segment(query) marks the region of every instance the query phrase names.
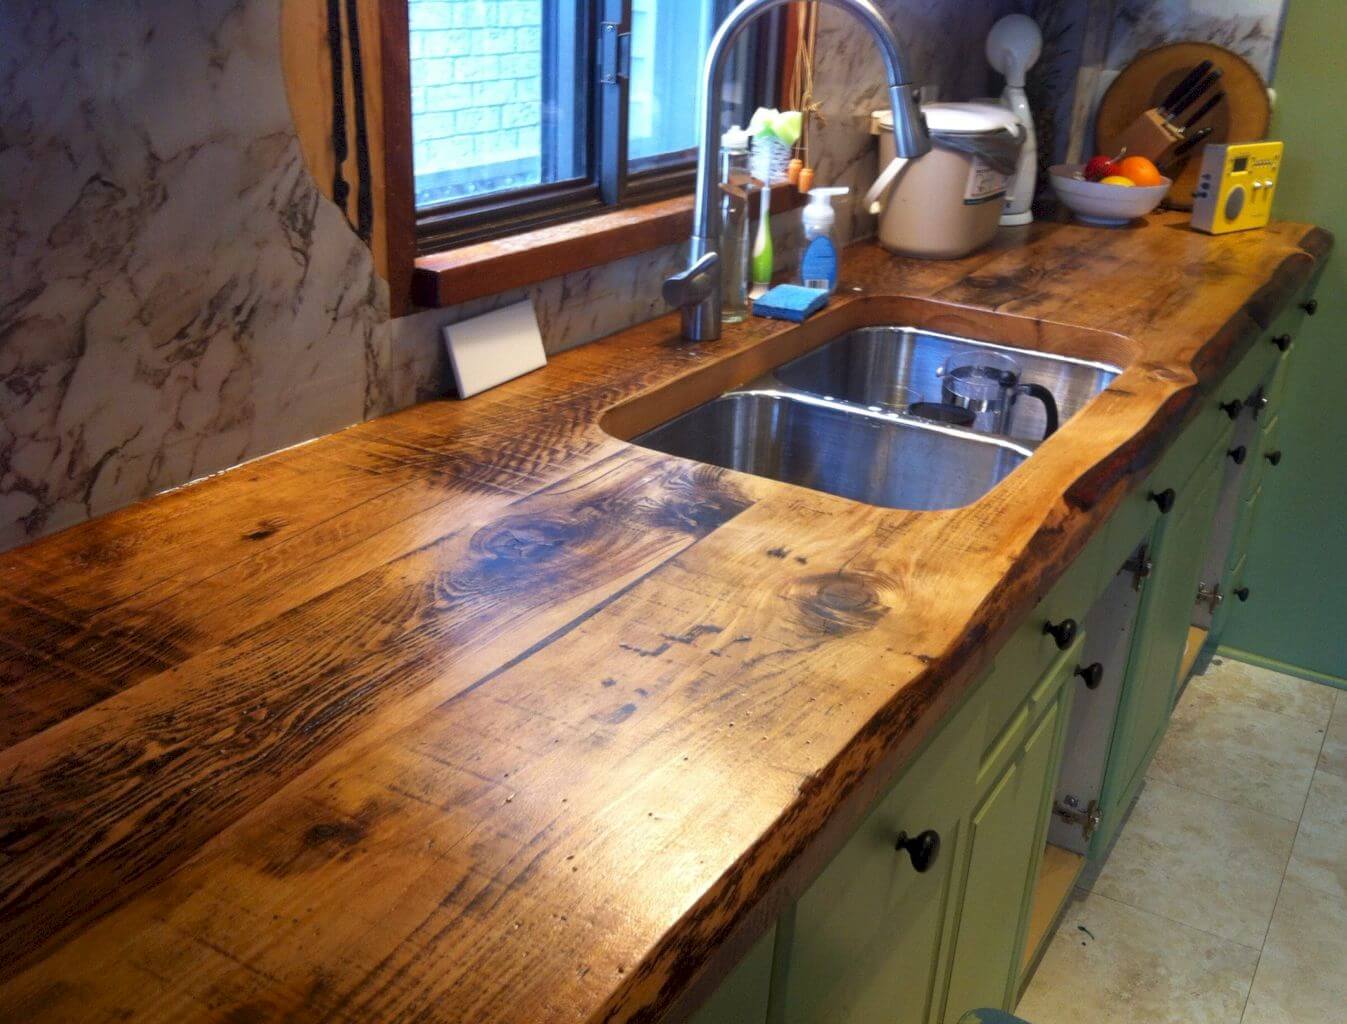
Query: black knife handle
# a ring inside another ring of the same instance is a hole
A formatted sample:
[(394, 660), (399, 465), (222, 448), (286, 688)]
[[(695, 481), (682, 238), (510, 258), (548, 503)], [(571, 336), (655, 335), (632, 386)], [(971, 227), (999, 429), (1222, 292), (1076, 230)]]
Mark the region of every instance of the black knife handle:
[(1208, 74), (1171, 108), (1171, 114), (1175, 119), (1210, 89), (1222, 76), (1223, 72), (1218, 66)]
[(1207, 74), (1214, 66), (1212, 60), (1204, 60), (1192, 68), (1188, 74), (1168, 93), (1160, 104), (1161, 110), (1168, 110)]

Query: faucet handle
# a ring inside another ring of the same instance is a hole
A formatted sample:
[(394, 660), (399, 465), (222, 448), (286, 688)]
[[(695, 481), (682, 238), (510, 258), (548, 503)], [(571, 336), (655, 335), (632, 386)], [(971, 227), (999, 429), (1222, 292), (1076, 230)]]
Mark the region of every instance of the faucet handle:
[(686, 269), (667, 278), (663, 286), (663, 296), (670, 306), (684, 308), (704, 302), (720, 287), (720, 258), (717, 252), (709, 251), (691, 263)]

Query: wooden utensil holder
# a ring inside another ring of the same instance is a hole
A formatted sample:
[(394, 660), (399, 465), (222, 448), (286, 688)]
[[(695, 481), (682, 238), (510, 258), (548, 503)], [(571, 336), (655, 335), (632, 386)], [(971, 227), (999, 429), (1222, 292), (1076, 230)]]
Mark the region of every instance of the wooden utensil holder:
[(1184, 138), (1182, 131), (1161, 116), (1157, 107), (1146, 111), (1132, 123), (1122, 138), (1120, 148), (1124, 156), (1144, 156), (1157, 164), (1163, 156)]

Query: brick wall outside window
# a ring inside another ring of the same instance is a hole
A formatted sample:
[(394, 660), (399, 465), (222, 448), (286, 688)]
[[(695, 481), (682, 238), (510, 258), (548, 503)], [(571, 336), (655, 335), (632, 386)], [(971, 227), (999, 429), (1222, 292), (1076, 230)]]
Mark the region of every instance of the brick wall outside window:
[(541, 0), (409, 0), (413, 134), (418, 206), (540, 181), (542, 34)]

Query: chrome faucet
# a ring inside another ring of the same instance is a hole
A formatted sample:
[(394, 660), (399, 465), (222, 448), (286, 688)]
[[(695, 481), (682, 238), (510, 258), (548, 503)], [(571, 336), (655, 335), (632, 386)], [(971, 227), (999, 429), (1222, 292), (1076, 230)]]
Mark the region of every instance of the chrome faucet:
[[(720, 229), (718, 205), (721, 116), (720, 90), (731, 47), (742, 30), (759, 16), (793, 0), (743, 0), (727, 17), (711, 41), (702, 76), (700, 131), (693, 228), (688, 268), (666, 280), (662, 292), (668, 303), (681, 309), (683, 337), (692, 341), (713, 341), (720, 338), (722, 326), (722, 270), (719, 253)], [(891, 26), (870, 0), (823, 0), (856, 16), (870, 31), (880, 49), (886, 69), (897, 155), (911, 158), (930, 150), (930, 140), (914, 86), (908, 81), (906, 56)]]

